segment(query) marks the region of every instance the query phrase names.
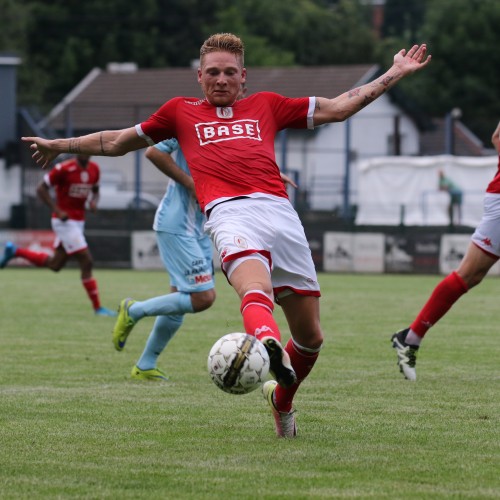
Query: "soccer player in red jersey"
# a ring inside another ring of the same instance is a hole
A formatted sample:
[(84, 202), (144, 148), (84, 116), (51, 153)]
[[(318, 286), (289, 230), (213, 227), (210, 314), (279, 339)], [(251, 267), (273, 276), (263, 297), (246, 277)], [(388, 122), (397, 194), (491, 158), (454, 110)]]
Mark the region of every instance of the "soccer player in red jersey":
[[(319, 309), (320, 290), (310, 250), (299, 218), (288, 199), (275, 158), (274, 145), (276, 133), (285, 128), (312, 128), (326, 123), (343, 121), (376, 99), (403, 78), (425, 67), (430, 61), (425, 45), (415, 45), (408, 52), (403, 49), (395, 55), (393, 64), (387, 72), (372, 82), (330, 99), (319, 97), (288, 98), (271, 92), (260, 92), (238, 101), (239, 89), (246, 80), (243, 42), (233, 34), (223, 33), (210, 36), (201, 47), (198, 79), (205, 99), (180, 97), (169, 100), (147, 120), (133, 127), (116, 131), (104, 131), (77, 138), (48, 140), (36, 137), (23, 137), (30, 145), (35, 161), (45, 168), (59, 153), (68, 152), (115, 156), (153, 144), (170, 137), (177, 138), (185, 154), (195, 185), (197, 199), (208, 220), (205, 229), (210, 235), (220, 256), (223, 271), (240, 298), (245, 331), (263, 342), (270, 355), (273, 379), (263, 386), (264, 395), (272, 410), (277, 434), (282, 437), (294, 437), (297, 432), (293, 403), (294, 396), (299, 386), (313, 368), (323, 343)], [(273, 316), (274, 300), (282, 307), (292, 336), (284, 348), (281, 344), (281, 335)]]
[(445, 278), (437, 285), (426, 303), (410, 326), (394, 334), (391, 340), (397, 353), (399, 370), (409, 380), (416, 381), (416, 357), (420, 344), (428, 330), (440, 320), (460, 297), (473, 287), (479, 284), (500, 257), (500, 122), (491, 136), (492, 143), (499, 155), (498, 168), (493, 180), (488, 185), (483, 204), (483, 216), (472, 237), (467, 251), (458, 268)]
[[(98, 165), (90, 160), (90, 155), (80, 154), (73, 158), (59, 163), (45, 175), (37, 188), (37, 193), (40, 198), (52, 211), (51, 225), (56, 235), (53, 255), (24, 248), (20, 248), (11, 242), (7, 242), (3, 257), (0, 261), (0, 268), (4, 268), (12, 258), (22, 258), (39, 267), (46, 267), (56, 272), (63, 268), (70, 257), (74, 257), (78, 261), (81, 271), (81, 281), (91, 302), (96, 315), (105, 316), (116, 316), (115, 312), (101, 306), (96, 279), (92, 275), (93, 261), (84, 234), (85, 205), (88, 200), (90, 210), (95, 211), (97, 207), (99, 188), (98, 184), (100, 173)], [(50, 188), (54, 188), (56, 196), (55, 201), (50, 194)]]

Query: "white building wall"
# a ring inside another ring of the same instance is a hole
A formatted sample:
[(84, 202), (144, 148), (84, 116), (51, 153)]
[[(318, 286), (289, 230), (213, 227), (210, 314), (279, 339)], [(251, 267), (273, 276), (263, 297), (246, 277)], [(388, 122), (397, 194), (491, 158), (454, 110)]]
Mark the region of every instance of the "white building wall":
[(10, 220), (11, 208), (12, 205), (17, 205), (21, 203), (21, 168), (18, 166), (13, 166), (8, 169), (6, 167), (5, 160), (0, 159), (0, 221), (5, 222)]
[[(342, 188), (346, 166), (346, 122), (319, 126), (314, 132), (308, 131), (295, 132), (288, 133), (288, 144), (287, 165), (288, 169), (299, 172), (301, 188), (310, 191), (309, 202), (312, 209), (331, 210), (342, 206), (343, 200), (339, 192)], [(400, 116), (399, 129), (401, 137), (401, 154), (410, 156), (419, 154), (419, 132), (412, 120), (408, 117), (384, 95), (349, 120), (350, 132), (350, 148), (353, 153), (350, 171), (350, 182), (352, 194), (351, 203), (356, 203), (357, 180), (357, 171), (353, 166), (354, 160), (387, 155), (393, 153), (390, 149), (390, 138), (394, 133), (395, 117)], [(280, 138), (276, 144), (278, 164), (282, 165)]]

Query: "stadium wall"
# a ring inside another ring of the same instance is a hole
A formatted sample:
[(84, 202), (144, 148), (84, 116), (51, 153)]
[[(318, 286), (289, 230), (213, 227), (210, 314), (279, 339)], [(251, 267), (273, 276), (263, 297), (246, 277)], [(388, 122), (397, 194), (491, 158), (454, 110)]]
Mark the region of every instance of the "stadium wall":
[[(439, 228), (425, 231), (421, 228), (406, 228), (397, 232), (389, 228), (385, 231), (321, 231), (317, 229), (308, 230), (306, 226), (306, 231), (315, 263), (318, 271), (338, 273), (397, 273), (420, 274), (447, 274), (457, 267), (464, 255), (470, 240), (471, 231), (460, 233), (451, 233)], [(96, 268), (118, 268), (144, 270), (164, 270), (159, 254), (154, 231), (101, 230), (93, 229), (86, 232), (87, 239), (93, 255)], [(39, 251), (52, 252), (53, 234), (50, 230), (0, 230), (0, 246), (3, 247), (7, 241)], [(22, 260), (14, 259), (11, 265), (27, 267), (31, 265)], [(500, 276), (500, 262), (490, 270), (490, 275)], [(221, 267), (218, 258), (214, 250), (214, 261), (217, 269)]]

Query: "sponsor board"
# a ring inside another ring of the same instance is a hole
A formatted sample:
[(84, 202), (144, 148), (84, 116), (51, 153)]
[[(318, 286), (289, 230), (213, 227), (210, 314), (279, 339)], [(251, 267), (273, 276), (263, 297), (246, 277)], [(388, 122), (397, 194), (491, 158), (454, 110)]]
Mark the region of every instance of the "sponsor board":
[[(131, 238), (131, 249), (132, 269), (147, 270), (165, 269), (159, 251), (157, 243), (156, 234), (154, 231), (133, 231)], [(213, 254), (213, 260), (215, 269), (220, 269), (220, 262), (218, 256), (214, 249)]]
[(324, 235), (324, 245), (323, 268), (325, 271), (338, 272), (367, 272), (380, 273), (384, 271), (384, 235), (376, 233), (359, 233), (335, 232), (326, 232)]

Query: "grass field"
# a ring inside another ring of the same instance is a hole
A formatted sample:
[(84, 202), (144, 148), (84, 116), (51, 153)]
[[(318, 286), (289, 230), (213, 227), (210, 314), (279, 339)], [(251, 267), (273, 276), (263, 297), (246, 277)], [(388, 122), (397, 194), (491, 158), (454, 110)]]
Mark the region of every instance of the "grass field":
[[(8, 268), (0, 272), (1, 305), (0, 324), (0, 499), (39, 498), (181, 499), (378, 498), (424, 499), (500, 498), (500, 401), (499, 280), (491, 277), (469, 294), (430, 333), (419, 354), (416, 384), (404, 380), (397, 370), (389, 339), (391, 332), (409, 324), (439, 278), (435, 276), (359, 275), (319, 275), (322, 288), (322, 322), (327, 342), (315, 368), (296, 397), (299, 435), (294, 441), (276, 438), (272, 418), (259, 391), (243, 396), (231, 396), (217, 389), (206, 373), (206, 357), (211, 346), (222, 334), (242, 330), (237, 298), (222, 276), (218, 275), (218, 299), (211, 310), (191, 316), (160, 358), (159, 366), (169, 373), (172, 381), (162, 384), (133, 382), (127, 376), (142, 350), (153, 319), (147, 318), (137, 325), (122, 353), (115, 352), (111, 343), (112, 318), (94, 317), (75, 268), (54, 275), (45, 270)], [(125, 295), (143, 299), (167, 291), (166, 273), (97, 270), (103, 304), (114, 308)], [(276, 313), (285, 339), (289, 337), (280, 310)]]

